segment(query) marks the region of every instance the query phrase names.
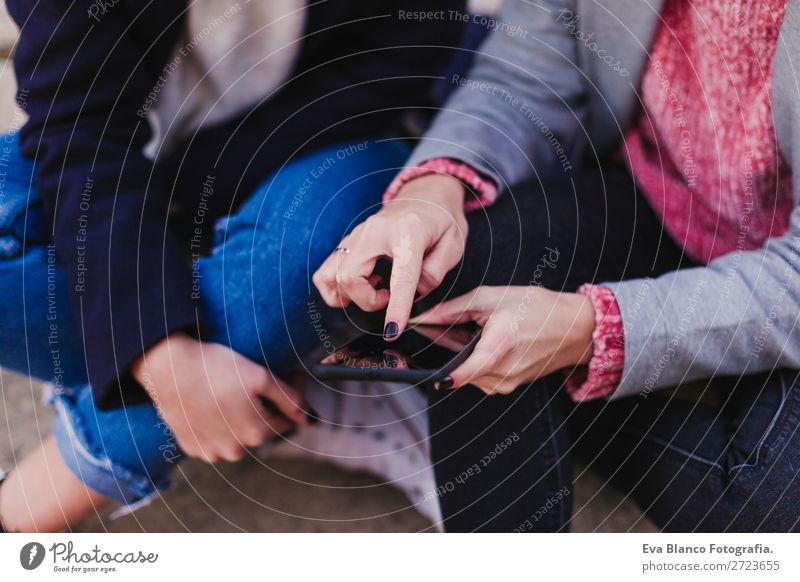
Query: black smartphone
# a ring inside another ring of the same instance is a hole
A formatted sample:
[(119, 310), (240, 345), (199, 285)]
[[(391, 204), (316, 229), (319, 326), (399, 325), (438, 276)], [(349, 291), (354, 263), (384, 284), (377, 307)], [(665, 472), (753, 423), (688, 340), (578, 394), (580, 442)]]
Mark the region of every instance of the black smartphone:
[(469, 356), (480, 338), (480, 328), (471, 326), (441, 326), (419, 325), (405, 330), (398, 340), (386, 342), (380, 334), (365, 334), (350, 342), (312, 367), (312, 372), (319, 380), (363, 380), (395, 382), (414, 384), (425, 384), (444, 381)]

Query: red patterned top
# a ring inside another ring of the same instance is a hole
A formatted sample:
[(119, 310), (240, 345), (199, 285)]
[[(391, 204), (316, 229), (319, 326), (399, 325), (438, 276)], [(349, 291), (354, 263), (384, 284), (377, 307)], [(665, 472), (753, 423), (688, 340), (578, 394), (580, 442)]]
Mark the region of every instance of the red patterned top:
[(626, 159), (638, 184), (671, 235), (693, 259), (706, 262), (733, 251), (759, 249), (769, 237), (785, 233), (793, 206), (791, 171), (779, 152), (771, 112), (771, 83), (773, 63), (786, 0), (705, 0), (701, 1), (667, 0), (662, 15), (664, 21), (654, 40), (650, 62), (642, 81), (643, 115), (626, 136)]
[[(694, 0), (667, 0), (662, 11), (662, 23), (653, 41), (650, 61), (642, 79), (641, 94), (643, 109), (636, 124), (627, 132), (621, 152), (643, 193), (675, 241), (695, 260), (706, 262), (730, 252), (761, 248), (768, 238), (785, 233), (793, 206), (790, 168), (779, 152), (771, 114), (771, 89), (772, 67), (787, 0)], [(611, 394), (619, 383), (624, 366), (624, 333), (619, 308), (609, 288), (587, 284), (578, 291), (590, 297), (597, 311), (593, 358), (588, 366), (572, 373), (567, 387), (574, 400), (586, 400)], [(454, 172), (452, 166), (465, 167), (450, 160), (433, 160), (422, 167), (405, 170), (391, 185), (387, 200), (408, 180), (424, 172), (443, 171), (466, 181), (477, 193), (483, 204), (492, 203), (497, 189), (471, 169)]]

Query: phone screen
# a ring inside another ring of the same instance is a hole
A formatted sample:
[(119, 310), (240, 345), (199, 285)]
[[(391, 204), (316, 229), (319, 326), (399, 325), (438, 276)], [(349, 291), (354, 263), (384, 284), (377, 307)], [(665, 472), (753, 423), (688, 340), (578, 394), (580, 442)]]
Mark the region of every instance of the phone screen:
[[(403, 379), (403, 371), (409, 371), (408, 380), (421, 378), (419, 374), (411, 374), (411, 370), (427, 373), (437, 377), (450, 372), (468, 355), (476, 342), (480, 331), (478, 327), (454, 326), (432, 326), (420, 325), (407, 329), (396, 341), (386, 342), (380, 334), (364, 334), (334, 353), (325, 357), (317, 368), (322, 376), (333, 377), (325, 373), (326, 366), (348, 369), (354, 372), (353, 377), (364, 377), (363, 371), (372, 371), (365, 377), (377, 379)], [(336, 377), (346, 377), (347, 374), (338, 373)]]

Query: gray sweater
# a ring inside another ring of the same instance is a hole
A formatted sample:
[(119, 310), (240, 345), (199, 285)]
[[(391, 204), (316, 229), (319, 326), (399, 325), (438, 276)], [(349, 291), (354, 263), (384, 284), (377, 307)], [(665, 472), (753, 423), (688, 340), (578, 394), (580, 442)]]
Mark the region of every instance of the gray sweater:
[[(502, 189), (533, 176), (558, 175), (574, 167), (587, 154), (598, 155), (618, 143), (636, 111), (640, 83), (663, 0), (509, 0), (504, 3), (494, 32), (481, 48), (468, 78), (451, 79), (460, 86), (411, 156), (409, 166), (440, 156), (462, 160), (493, 178)], [(780, 368), (800, 368), (800, 211), (796, 204), (787, 234), (771, 239), (761, 250), (732, 252), (703, 267), (672, 272), (656, 279), (604, 283), (614, 291), (622, 314), (625, 336), (625, 364), (621, 384), (613, 396), (647, 395), (653, 390), (720, 375), (750, 374)], [(772, 106), (779, 146), (797, 178), (800, 172), (800, 0), (789, 0), (778, 43), (772, 82)], [(800, 179), (794, 179), (795, 202), (800, 202)]]

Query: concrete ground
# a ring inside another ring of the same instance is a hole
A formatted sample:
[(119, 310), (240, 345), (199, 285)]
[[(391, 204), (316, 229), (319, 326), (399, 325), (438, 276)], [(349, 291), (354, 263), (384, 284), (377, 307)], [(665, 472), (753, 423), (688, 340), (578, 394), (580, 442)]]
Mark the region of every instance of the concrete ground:
[[(284, 532), (415, 532), (427, 529), (431, 524), (413, 508), (401, 492), (369, 475), (341, 470), (331, 465), (294, 459), (249, 459), (241, 463), (211, 466), (193, 460), (182, 464), (175, 478), (175, 486), (158, 500), (130, 515), (111, 520), (107, 509), (81, 523), (77, 531), (217, 532), (240, 531)], [(40, 443), (49, 432), (51, 412), (40, 404), (41, 388), (38, 382), (6, 372), (0, 373), (0, 467), (9, 468)], [(593, 474), (579, 469), (573, 499), (575, 510), (573, 531), (655, 531), (653, 524), (644, 518), (636, 506)], [(16, 33), (0, 4), (0, 132), (19, 125), (25, 117), (13, 107), (14, 83), (10, 63), (2, 59), (10, 54)]]

